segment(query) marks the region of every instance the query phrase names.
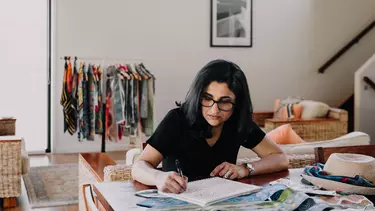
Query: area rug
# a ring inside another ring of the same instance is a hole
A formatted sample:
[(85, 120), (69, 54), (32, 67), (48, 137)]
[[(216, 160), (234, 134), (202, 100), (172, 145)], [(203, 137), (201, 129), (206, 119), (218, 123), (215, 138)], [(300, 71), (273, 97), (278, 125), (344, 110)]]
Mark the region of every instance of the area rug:
[(59, 164), (59, 165), (31, 167), (29, 173), (23, 176), (31, 208), (46, 207), (66, 205), (78, 204), (78, 164)]

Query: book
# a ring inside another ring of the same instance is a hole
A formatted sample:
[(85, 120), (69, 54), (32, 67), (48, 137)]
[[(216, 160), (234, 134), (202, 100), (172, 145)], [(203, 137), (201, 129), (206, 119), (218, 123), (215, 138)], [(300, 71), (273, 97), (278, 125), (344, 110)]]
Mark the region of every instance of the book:
[(160, 194), (191, 203), (196, 204), (203, 207), (210, 205), (238, 196), (250, 194), (261, 190), (262, 187), (221, 178), (219, 177), (214, 177), (190, 182), (188, 182), (186, 191), (179, 194), (169, 193), (159, 191)]

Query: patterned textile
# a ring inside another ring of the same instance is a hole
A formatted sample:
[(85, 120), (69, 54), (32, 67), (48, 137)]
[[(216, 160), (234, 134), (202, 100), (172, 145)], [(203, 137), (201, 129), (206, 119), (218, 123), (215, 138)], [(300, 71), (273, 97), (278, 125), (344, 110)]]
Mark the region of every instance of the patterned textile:
[(66, 59), (65, 62), (64, 78), (63, 85), (62, 94), (60, 99), (60, 103), (63, 107), (64, 119), (64, 132), (68, 131), (72, 136), (75, 132), (76, 126), (76, 121), (75, 108), (73, 104), (73, 100), (74, 100), (71, 93), (72, 89), (72, 71), (70, 59)]
[(97, 91), (97, 103), (95, 106), (95, 133), (97, 134), (101, 134), (103, 131), (103, 121), (102, 123), (103, 114), (102, 97), (101, 93), (102, 93), (101, 89), (102, 73), (101, 66), (99, 66), (94, 70), (96, 70), (94, 73), (96, 77), (97, 83), (97, 87), (96, 85)]
[[(337, 195), (333, 197), (329, 196), (320, 196), (319, 199), (327, 203), (328, 205), (336, 207), (343, 208), (359, 209), (363, 210), (366, 208), (372, 208), (373, 211), (375, 208), (372, 202), (364, 196), (362, 195)], [(367, 209), (370, 210), (372, 210), (371, 209)]]
[[(260, 210), (264, 211), (268, 210), (279, 211), (290, 211), (294, 210), (299, 211), (324, 211), (333, 209), (333, 207), (324, 202), (320, 201), (318, 205), (314, 198), (310, 197), (304, 193), (288, 188), (285, 185), (277, 184), (276, 185), (268, 186), (256, 193), (248, 195), (236, 197), (205, 207), (205, 210), (213, 210), (217, 211), (222, 210)], [(137, 204), (137, 205), (150, 208), (153, 208), (149, 210), (186, 210), (184, 209), (200, 210), (198, 205), (191, 204), (183, 201), (171, 198), (149, 198)]]
[(81, 141), (82, 141), (83, 137), (83, 121), (83, 103), (84, 99), (83, 94), (83, 89), (84, 71), (84, 65), (81, 61), (78, 75), (78, 84), (77, 99), (78, 97), (77, 106), (77, 117), (78, 121), (77, 130), (78, 140)]
[(78, 79), (77, 62), (77, 57), (75, 57), (73, 67), (72, 85), (72, 106), (74, 110), (72, 117), (75, 121), (74, 122), (74, 127), (77, 132), (78, 129), (78, 120), (77, 118), (79, 106), (78, 108)]
[(91, 65), (86, 65), (85, 63), (83, 70), (84, 71), (83, 78), (82, 86), (83, 92), (83, 108), (82, 127), (83, 139), (87, 139), (89, 136), (90, 127), (89, 126), (89, 103), (90, 98), (89, 97), (89, 91), (88, 74), (89, 66)]
[(86, 138), (89, 140), (94, 140), (95, 130), (95, 92), (96, 86), (94, 78), (93, 68), (95, 68), (90, 64), (89, 63), (88, 73), (87, 71), (88, 77), (88, 88), (89, 110), (88, 118), (89, 116), (89, 136)]
[(306, 175), (320, 178), (349, 184), (354, 185), (368, 187), (374, 187), (375, 189), (375, 185), (361, 176), (357, 175), (354, 177), (336, 176), (330, 175), (326, 172), (323, 170), (324, 166), (324, 164), (319, 163), (312, 166), (309, 166), (305, 167), (304, 172)]
[(118, 133), (118, 128), (117, 128), (114, 115), (115, 115), (114, 107), (113, 102), (113, 92), (111, 88), (112, 81), (107, 81), (107, 89), (106, 87), (107, 92), (106, 103), (106, 139), (110, 141), (117, 141), (118, 139), (117, 135)]
[[(89, 140), (94, 140), (95, 134), (100, 134), (105, 135), (106, 139), (110, 141), (117, 141), (126, 136), (131, 138), (130, 144), (142, 131), (149, 137), (153, 132), (153, 100), (155, 89), (154, 76), (141, 64), (108, 65), (103, 72), (103, 66), (87, 63), (80, 61), (78, 65), (76, 56), (72, 61), (75, 63), (72, 65), (70, 57), (65, 57), (64, 70), (64, 77), (60, 102), (63, 107), (64, 117), (64, 134), (67, 130), (72, 135), (77, 132), (78, 141)], [(106, 125), (102, 124), (104, 119), (106, 119)], [(106, 130), (105, 134), (102, 133)]]

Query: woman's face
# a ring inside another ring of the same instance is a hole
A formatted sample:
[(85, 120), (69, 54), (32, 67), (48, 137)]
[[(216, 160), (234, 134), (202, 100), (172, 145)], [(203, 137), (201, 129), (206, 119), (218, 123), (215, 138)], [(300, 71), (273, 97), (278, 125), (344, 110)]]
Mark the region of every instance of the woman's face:
[(230, 118), (233, 112), (234, 105), (235, 101), (235, 95), (228, 87), (226, 83), (219, 83), (215, 81), (210, 83), (206, 90), (204, 91), (201, 102), (202, 106), (202, 114), (208, 123), (213, 127), (221, 126), (224, 122)]

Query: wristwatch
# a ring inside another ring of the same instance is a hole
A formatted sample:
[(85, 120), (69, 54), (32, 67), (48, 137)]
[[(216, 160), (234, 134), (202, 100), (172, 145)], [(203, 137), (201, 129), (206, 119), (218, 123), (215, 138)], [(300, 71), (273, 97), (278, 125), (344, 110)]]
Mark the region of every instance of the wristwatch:
[(247, 176), (251, 176), (255, 170), (255, 169), (251, 163), (244, 163), (245, 167), (249, 170), (249, 175)]

